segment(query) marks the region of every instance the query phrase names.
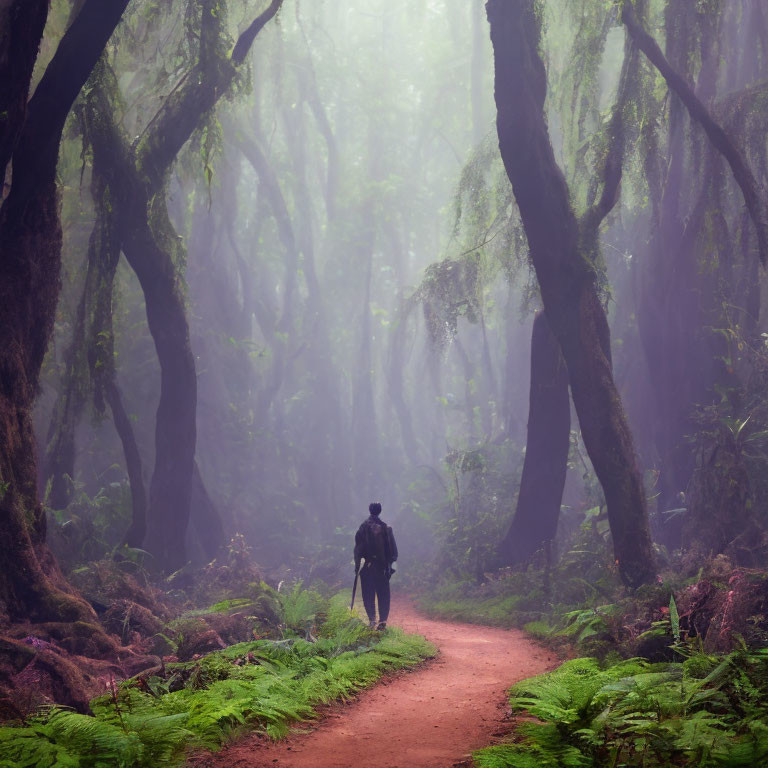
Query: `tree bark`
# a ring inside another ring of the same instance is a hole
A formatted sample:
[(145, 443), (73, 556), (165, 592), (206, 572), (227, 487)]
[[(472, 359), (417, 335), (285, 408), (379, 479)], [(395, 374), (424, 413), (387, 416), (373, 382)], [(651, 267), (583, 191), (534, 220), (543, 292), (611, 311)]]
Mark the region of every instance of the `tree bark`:
[(595, 269), (580, 246), (579, 226), (571, 206), (566, 181), (554, 158), (543, 109), (546, 92), (546, 72), (538, 51), (541, 34), (533, 0), (490, 0), (486, 5), (495, 57), (495, 91), (499, 145), (505, 168), (511, 182), (524, 226), (547, 317), (566, 360), (574, 403), (578, 414), (584, 442), (605, 495), (616, 558), (622, 580), (632, 588), (655, 578), (654, 556), (648, 525), (645, 494), (631, 435), (611, 369), (609, 327), (597, 293)]
[(178, 239), (168, 218), (165, 198), (163, 194), (158, 196), (134, 196), (123, 201), (120, 232), (123, 250), (141, 285), (145, 300), (148, 325), (154, 342), (161, 371), (160, 397), (156, 413), (155, 434), (155, 465), (150, 484), (147, 546), (163, 569), (174, 572), (187, 563), (184, 536), (189, 522), (192, 476), (196, 442), (197, 383), (195, 361), (191, 347), (181, 275), (176, 266), (183, 257)]
[(123, 544), (136, 549), (142, 547), (146, 533), (147, 498), (143, 475), (143, 468), (140, 453), (133, 428), (123, 403), (122, 395), (113, 374), (105, 383), (105, 398), (110, 407), (114, 424), (122, 445), (131, 492), (132, 506), (131, 523), (123, 538)]
[(532, 333), (530, 397), (527, 442), (517, 506), (509, 531), (501, 543), (500, 554), (503, 565), (513, 565), (525, 561), (556, 535), (567, 470), (567, 461), (570, 443), (570, 404), (568, 374), (558, 342), (550, 328), (545, 314), (541, 311), (535, 316)]
[[(62, 132), (69, 110), (122, 15), (129, 0), (88, 0), (62, 39), (28, 107), (27, 117), (13, 153), (13, 181), (10, 193), (0, 209), (0, 441), (0, 549), (8, 566), (0, 579), (0, 597), (12, 619), (26, 618), (68, 620), (93, 618), (93, 612), (86, 602), (62, 590), (66, 588), (45, 546), (45, 515), (37, 495), (36, 451), (30, 413), (37, 391), (41, 366), (53, 326), (60, 284), (61, 248), (62, 239), (55, 174)], [(39, 39), (31, 29), (28, 44), (36, 49)]]
[[(11, 0), (0, 7), (0, 185), (4, 182), (7, 168), (26, 118), (29, 88), (48, 13), (49, 0)], [(0, 200), (4, 197), (0, 186)]]
[(85, 319), (89, 277), (86, 277), (86, 285), (78, 305), (72, 339), (64, 357), (65, 370), (62, 379), (62, 389), (55, 404), (47, 439), (44, 472), (48, 505), (53, 509), (63, 510), (71, 501), (72, 480), (75, 476), (75, 433), (88, 397), (88, 372), (85, 357)]

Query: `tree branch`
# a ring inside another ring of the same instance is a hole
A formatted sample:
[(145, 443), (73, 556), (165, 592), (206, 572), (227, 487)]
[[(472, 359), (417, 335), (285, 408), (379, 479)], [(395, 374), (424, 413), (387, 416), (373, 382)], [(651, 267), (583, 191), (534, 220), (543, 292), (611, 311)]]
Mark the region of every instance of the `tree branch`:
[(637, 64), (637, 54), (633, 44), (628, 41), (625, 45), (624, 57), (619, 82), (616, 100), (607, 129), (608, 148), (601, 169), (602, 191), (599, 200), (590, 206), (580, 219), (582, 234), (589, 238), (594, 237), (600, 225), (618, 202), (622, 177), (625, 152), (625, 134), (624, 113), (629, 98), (630, 86), (630, 78)]
[(79, 14), (65, 33), (28, 106), (27, 118), (13, 157), (14, 171), (11, 197), (23, 207), (27, 197), (42, 185), (52, 183), (55, 177), (60, 141), (65, 122), (73, 103), (89, 76), (130, 0), (86, 0)]
[(153, 126), (138, 148), (138, 165), (141, 171), (148, 176), (151, 185), (159, 186), (178, 153), (200, 123), (201, 116), (210, 111), (231, 85), (237, 70), (244, 60), (259, 32), (276, 13), (284, 0), (273, 0), (268, 8), (260, 14), (239, 38), (229, 60), (211, 54), (215, 41), (214, 37), (220, 35), (222, 20), (220, 14), (215, 13), (213, 0), (207, 0), (203, 5), (203, 19), (199, 60), (181, 86), (168, 97), (153, 122)]
[(731, 169), (735, 180), (742, 192), (746, 206), (757, 232), (759, 255), (762, 263), (768, 266), (768, 222), (760, 188), (741, 151), (714, 118), (679, 73), (674, 70), (655, 41), (639, 23), (631, 0), (625, 0), (622, 12), (622, 19), (631, 37), (664, 78), (668, 86), (682, 101), (689, 113), (690, 117), (701, 125), (714, 148), (723, 155)]
[(241, 34), (234, 47), (231, 57), (232, 62), (237, 68), (241, 65), (249, 51), (256, 37), (269, 20), (273, 18), (282, 5), (283, 0), (272, 0), (267, 9), (255, 19), (247, 29)]

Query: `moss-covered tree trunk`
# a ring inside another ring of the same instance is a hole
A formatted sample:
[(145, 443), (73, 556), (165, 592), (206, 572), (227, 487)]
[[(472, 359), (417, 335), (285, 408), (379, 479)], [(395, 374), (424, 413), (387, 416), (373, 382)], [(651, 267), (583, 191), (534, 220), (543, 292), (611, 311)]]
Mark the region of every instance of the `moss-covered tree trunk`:
[(655, 565), (647, 517), (645, 493), (629, 427), (612, 374), (609, 331), (606, 316), (597, 293), (595, 271), (581, 242), (579, 225), (571, 207), (565, 178), (556, 163), (545, 118), (546, 72), (539, 53), (540, 31), (534, 0), (488, 0), (487, 10), (495, 59), (495, 96), (497, 108), (497, 128), (501, 155), (519, 207), (548, 320), (561, 347), (568, 369), (573, 399), (579, 419), (584, 442), (605, 495), (616, 558), (623, 582), (635, 587), (655, 578)]
[[(45, 545), (45, 515), (37, 494), (37, 455), (30, 413), (36, 396), (42, 362), (53, 327), (59, 290), (62, 239), (55, 174), (62, 132), (69, 110), (126, 7), (128, 0), (89, 0), (65, 34), (28, 107), (26, 119), (16, 141), (12, 157), (13, 181), (10, 192), (0, 211), (0, 548), (5, 566), (0, 574), (0, 599), (10, 617), (62, 620), (90, 619), (94, 613), (84, 601), (70, 593)], [(39, 41), (37, 26), (15, 31), (17, 35), (28, 35), (26, 48), (36, 51)]]
[(517, 506), (510, 528), (500, 547), (501, 562), (506, 566), (527, 560), (547, 541), (555, 538), (566, 477), (570, 437), (570, 404), (567, 369), (557, 341), (550, 328), (544, 312), (536, 314), (533, 326), (531, 348), (531, 375), (527, 443)]

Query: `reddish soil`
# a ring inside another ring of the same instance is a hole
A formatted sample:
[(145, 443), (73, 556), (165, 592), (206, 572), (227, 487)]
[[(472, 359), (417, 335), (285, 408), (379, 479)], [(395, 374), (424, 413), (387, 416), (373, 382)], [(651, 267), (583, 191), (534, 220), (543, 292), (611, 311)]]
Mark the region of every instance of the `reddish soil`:
[(419, 614), (411, 604), (401, 599), (394, 602), (390, 624), (425, 636), (441, 650), (438, 657), (415, 670), (395, 675), (359, 695), (353, 702), (326, 707), (321, 719), (275, 744), (255, 733), (213, 755), (198, 755), (189, 762), (197, 768), (411, 768), (442, 768), (470, 765), (470, 752), (498, 740), (513, 728), (507, 714), (506, 690), (515, 681), (546, 671), (556, 663), (554, 655), (532, 642), (521, 632), (429, 619)]

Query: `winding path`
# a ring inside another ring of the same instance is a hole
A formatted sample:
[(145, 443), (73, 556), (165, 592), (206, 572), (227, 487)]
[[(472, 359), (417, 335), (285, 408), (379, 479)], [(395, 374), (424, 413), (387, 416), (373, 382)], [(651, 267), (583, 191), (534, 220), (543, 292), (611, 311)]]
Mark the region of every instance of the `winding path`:
[(321, 720), (276, 744), (254, 734), (214, 755), (198, 756), (189, 763), (197, 768), (390, 768), (447, 768), (471, 765), (468, 754), (510, 732), (511, 725), (506, 716), (506, 690), (513, 682), (545, 671), (556, 663), (556, 658), (520, 632), (430, 619), (419, 614), (411, 604), (402, 599), (395, 601), (389, 623), (410, 632), (424, 635), (440, 649), (439, 657), (414, 671), (398, 674), (361, 693), (353, 702), (327, 707)]

